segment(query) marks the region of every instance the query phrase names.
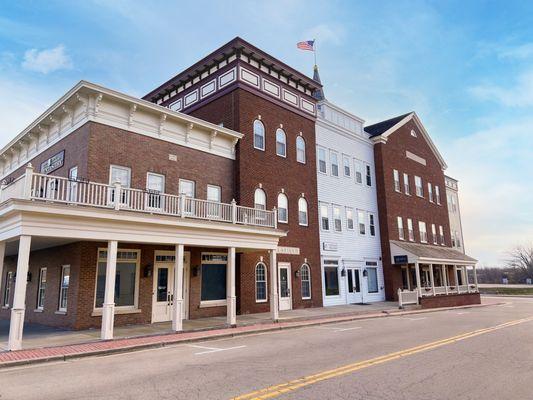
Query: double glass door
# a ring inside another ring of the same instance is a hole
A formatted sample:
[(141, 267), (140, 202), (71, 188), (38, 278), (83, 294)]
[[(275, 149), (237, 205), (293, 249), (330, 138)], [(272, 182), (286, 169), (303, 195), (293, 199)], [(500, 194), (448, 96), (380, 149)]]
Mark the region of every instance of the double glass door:
[(346, 268), (347, 280), (347, 303), (351, 304), (358, 303), (362, 302), (362, 287), (361, 283), (362, 281), (361, 270), (358, 268), (350, 268)]

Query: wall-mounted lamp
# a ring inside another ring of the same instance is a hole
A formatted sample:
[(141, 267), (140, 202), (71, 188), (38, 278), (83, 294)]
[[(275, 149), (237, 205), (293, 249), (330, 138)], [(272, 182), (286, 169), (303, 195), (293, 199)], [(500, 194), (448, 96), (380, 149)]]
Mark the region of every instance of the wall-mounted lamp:
[(192, 267), (191, 272), (192, 270), (192, 275), (193, 277), (197, 277), (199, 272), (199, 267), (196, 265)]
[(298, 269), (296, 270), (295, 271), (295, 277), (298, 278), (299, 278), (300, 274), (300, 270)]
[(368, 272), (366, 268), (363, 270), (363, 276), (366, 277), (368, 276)]
[(344, 266), (341, 271), (341, 277), (345, 277), (346, 275), (346, 270)]
[(143, 276), (146, 277), (151, 277), (153, 274), (153, 265), (151, 264), (147, 264), (143, 269)]

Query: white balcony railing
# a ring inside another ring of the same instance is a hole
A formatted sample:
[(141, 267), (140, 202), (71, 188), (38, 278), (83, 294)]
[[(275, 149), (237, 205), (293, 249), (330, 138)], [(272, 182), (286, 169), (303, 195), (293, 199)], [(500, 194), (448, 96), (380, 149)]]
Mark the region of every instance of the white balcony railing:
[(411, 291), (398, 289), (398, 293), (399, 307), (403, 308), (404, 305), (417, 304), (418, 304), (418, 291), (416, 290)]
[(123, 187), (118, 182), (113, 185), (104, 184), (82, 180), (74, 180), (62, 177), (34, 173), (32, 166), (27, 166), (25, 174), (11, 182), (4, 182), (0, 190), (0, 202), (12, 199), (26, 199), (120, 210), (126, 210), (154, 214), (168, 215), (183, 218), (189, 218), (271, 228), (277, 228), (277, 210), (266, 210), (239, 206), (233, 201), (229, 204), (152, 191)]

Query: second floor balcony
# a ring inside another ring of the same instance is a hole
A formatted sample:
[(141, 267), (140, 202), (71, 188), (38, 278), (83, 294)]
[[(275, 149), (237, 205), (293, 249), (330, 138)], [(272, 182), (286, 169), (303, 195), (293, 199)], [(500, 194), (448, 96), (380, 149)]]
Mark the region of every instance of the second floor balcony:
[(118, 182), (111, 184), (107, 184), (43, 174), (33, 172), (33, 168), (29, 164), (24, 174), (10, 182), (3, 182), (0, 191), (0, 203), (13, 199), (20, 199), (91, 207), (163, 215), (184, 218), (268, 228), (277, 228), (277, 209), (269, 210), (241, 206), (236, 204), (235, 199), (230, 203), (224, 203), (165, 193), (156, 191), (124, 187)]

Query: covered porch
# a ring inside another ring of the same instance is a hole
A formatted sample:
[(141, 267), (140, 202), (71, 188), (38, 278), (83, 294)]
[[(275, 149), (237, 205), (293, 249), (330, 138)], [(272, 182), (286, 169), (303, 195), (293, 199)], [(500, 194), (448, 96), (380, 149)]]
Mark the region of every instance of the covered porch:
[[(470, 301), (479, 303), (479, 295), (476, 266), (477, 260), (455, 250), (447, 247), (409, 243), (398, 241), (391, 241), (391, 257), (394, 263), (394, 267), (399, 268), (401, 273), (401, 283), (397, 289), (399, 305), (401, 308), (406, 304), (421, 304), (426, 307), (455, 305), (454, 300), (463, 305)], [(448, 300), (433, 300), (437, 297), (448, 296)], [(471, 294), (475, 296), (467, 296)]]
[[(2, 316), (9, 316), (9, 333), (6, 348), (13, 351), (22, 348), (24, 325), (30, 315), (33, 320), (46, 321), (45, 314), (51, 319), (69, 321), (65, 326), (92, 326), (97, 319), (99, 328), (98, 339), (107, 340), (115, 338), (117, 317), (125, 326), (130, 321), (167, 322), (164, 326), (171, 332), (182, 332), (191, 311), (189, 300), (197, 299), (198, 315), (214, 315), (227, 326), (237, 326), (237, 254), (250, 252), (266, 254), (265, 263), (276, 267), (278, 242), (286, 233), (276, 228), (276, 211), (262, 210), (221, 203), (123, 188), (118, 185), (105, 185), (34, 174), (29, 165), (24, 176), (0, 190), (0, 272), (2, 291)], [(279, 319), (277, 269), (269, 268), (269, 319)], [(189, 285), (191, 276), (206, 273), (206, 278), (199, 290)], [(52, 268), (40, 268), (48, 263), (58, 267), (57, 282), (51, 280)], [(13, 265), (4, 265), (7, 257), (13, 260)], [(36, 252), (42, 256), (37, 261), (33, 259)], [(65, 261), (68, 255), (72, 261)]]

